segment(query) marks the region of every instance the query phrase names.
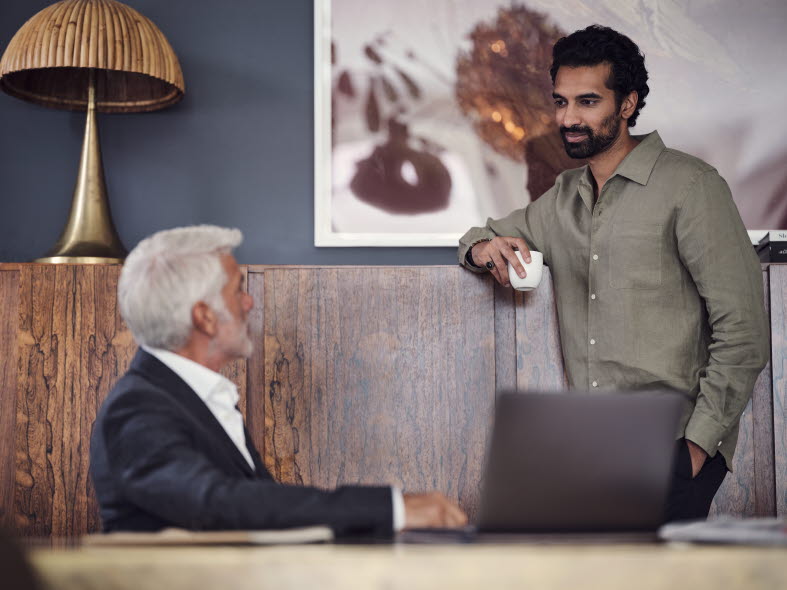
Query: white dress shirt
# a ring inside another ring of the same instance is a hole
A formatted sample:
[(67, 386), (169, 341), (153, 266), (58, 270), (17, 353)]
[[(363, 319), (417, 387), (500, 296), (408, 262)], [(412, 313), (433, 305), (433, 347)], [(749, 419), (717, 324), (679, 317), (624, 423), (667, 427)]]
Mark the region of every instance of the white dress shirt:
[(239, 396), (236, 385), (220, 374), (202, 365), (171, 351), (143, 346), (144, 350), (159, 360), (179, 376), (202, 400), (254, 471), (254, 464), (246, 445), (243, 418), (236, 406), (239, 400)]
[[(202, 365), (173, 352), (152, 347), (142, 346), (143, 350), (152, 355), (178, 375), (202, 400), (254, 471), (254, 464), (246, 445), (243, 418), (237, 407), (239, 396), (236, 385), (222, 375)], [(393, 517), (393, 526), (395, 531), (403, 530), (405, 523), (405, 509), (403, 495), (399, 488), (392, 487)]]

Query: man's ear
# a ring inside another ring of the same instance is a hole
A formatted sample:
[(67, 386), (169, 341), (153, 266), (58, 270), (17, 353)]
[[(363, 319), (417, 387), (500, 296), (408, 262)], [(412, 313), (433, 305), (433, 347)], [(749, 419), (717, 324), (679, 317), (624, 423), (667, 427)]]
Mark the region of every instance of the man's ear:
[(204, 301), (198, 301), (192, 308), (191, 316), (194, 329), (205, 334), (210, 337), (213, 337), (217, 331), (218, 319), (214, 311)]
[(638, 93), (635, 91), (631, 91), (623, 100), (621, 104), (620, 112), (622, 119), (628, 120), (634, 113), (636, 109), (638, 102)]

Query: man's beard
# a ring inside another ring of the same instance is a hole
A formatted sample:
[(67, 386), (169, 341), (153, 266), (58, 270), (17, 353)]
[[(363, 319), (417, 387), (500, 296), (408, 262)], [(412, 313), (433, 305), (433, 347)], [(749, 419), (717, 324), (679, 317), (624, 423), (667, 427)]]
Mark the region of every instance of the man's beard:
[(249, 358), (253, 351), (253, 343), (249, 335), (247, 321), (236, 321), (235, 326), (236, 332), (234, 333), (230, 348), (230, 352), (237, 358)]
[[(560, 127), (560, 131), (566, 152), (569, 157), (575, 159), (583, 159), (592, 157), (604, 152), (613, 144), (618, 135), (622, 118), (615, 113), (603, 120), (599, 133), (597, 135), (590, 127), (577, 125), (570, 127)], [(569, 132), (574, 133), (582, 133), (586, 135), (586, 139), (582, 141), (573, 143), (567, 141), (565, 134)]]
[(253, 343), (249, 335), (248, 326), (248, 317), (243, 319), (235, 318), (225, 309), (218, 309), (219, 321), (219, 333), (217, 338), (212, 341), (212, 345), (216, 346), (227, 356), (233, 358), (246, 358), (250, 357), (253, 351)]

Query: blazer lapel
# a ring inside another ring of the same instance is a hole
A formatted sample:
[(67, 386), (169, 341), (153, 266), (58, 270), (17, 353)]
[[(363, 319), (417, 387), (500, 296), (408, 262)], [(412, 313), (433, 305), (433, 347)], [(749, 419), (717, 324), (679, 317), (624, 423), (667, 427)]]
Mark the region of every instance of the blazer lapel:
[(260, 456), (251, 438), (250, 434), (244, 424), (244, 430), (246, 447), (254, 463), (257, 476), (266, 479), (272, 479), (267, 469), (264, 465)]
[(153, 381), (179, 401), (211, 438), (215, 439), (237, 467), (241, 469), (246, 475), (252, 477), (256, 474), (227, 433), (199, 396), (172, 370), (156, 358), (140, 348), (132, 361), (130, 370), (139, 372), (149, 379)]

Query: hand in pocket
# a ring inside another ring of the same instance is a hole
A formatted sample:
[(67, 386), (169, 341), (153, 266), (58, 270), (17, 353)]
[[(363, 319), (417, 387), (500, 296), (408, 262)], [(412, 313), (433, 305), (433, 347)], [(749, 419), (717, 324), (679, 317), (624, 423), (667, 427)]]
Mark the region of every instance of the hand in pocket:
[(691, 463), (691, 479), (695, 478), (699, 474), (707, 459), (708, 455), (700, 446), (690, 440), (686, 440), (686, 444), (688, 449)]

